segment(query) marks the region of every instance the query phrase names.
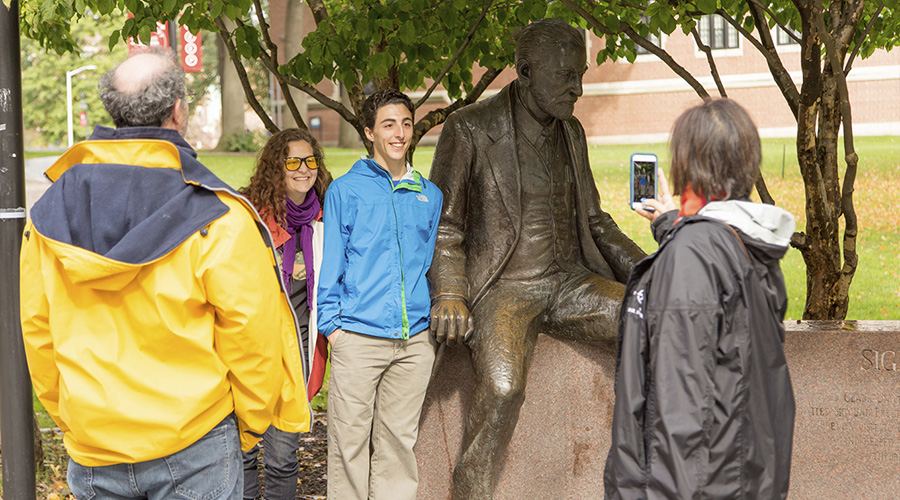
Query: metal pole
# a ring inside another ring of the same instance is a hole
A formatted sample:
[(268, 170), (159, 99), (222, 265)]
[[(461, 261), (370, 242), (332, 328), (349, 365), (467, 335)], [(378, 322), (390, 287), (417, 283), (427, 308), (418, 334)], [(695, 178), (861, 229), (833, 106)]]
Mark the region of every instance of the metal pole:
[(68, 139), (68, 147), (70, 148), (74, 145), (73, 124), (72, 95), (72, 90), (71, 77), (85, 70), (92, 70), (96, 69), (96, 65), (87, 65), (77, 68), (78, 69), (66, 72), (66, 79), (67, 99), (66, 97), (67, 113)]
[(34, 500), (36, 494), (35, 483), (32, 393), (22, 338), (19, 308), (19, 252), (25, 221), (25, 193), (22, 92), (20, 67), (19, 8), (18, 0), (12, 0), (9, 10), (0, 2), (0, 439), (3, 449), (3, 496), (12, 499)]

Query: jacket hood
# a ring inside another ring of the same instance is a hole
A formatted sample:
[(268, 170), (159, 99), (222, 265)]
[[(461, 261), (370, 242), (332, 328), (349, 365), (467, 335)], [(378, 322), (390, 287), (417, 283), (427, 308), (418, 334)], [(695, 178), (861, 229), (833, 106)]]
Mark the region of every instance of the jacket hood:
[(195, 159), (196, 154), (175, 131), (148, 127), (115, 130), (99, 126), (90, 140), (78, 144), (66, 152), (46, 173), (55, 182), (34, 206), (30, 214), (35, 230), (43, 236), (73, 282), (100, 289), (118, 290), (136, 276), (141, 267), (166, 255), (196, 232), (228, 212), (227, 206), (219, 200), (214, 190), (230, 189)]
[(793, 215), (781, 208), (776, 206), (739, 200), (712, 201), (699, 210), (698, 215), (717, 220), (732, 226), (740, 232), (741, 238), (748, 250), (765, 263), (782, 258), (786, 252), (795, 229), (795, 223)]

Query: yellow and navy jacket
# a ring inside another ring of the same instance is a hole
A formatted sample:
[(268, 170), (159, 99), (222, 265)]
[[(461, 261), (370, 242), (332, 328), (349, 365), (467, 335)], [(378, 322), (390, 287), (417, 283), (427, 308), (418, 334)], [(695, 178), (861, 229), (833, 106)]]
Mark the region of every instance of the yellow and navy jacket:
[(21, 255), (21, 316), (26, 354), (36, 395), (65, 434), (65, 446), (72, 460), (86, 467), (138, 462), (170, 455), (191, 445), (230, 414), (236, 414), (243, 449), (249, 449), (270, 424), (289, 432), (309, 430), (310, 411), (305, 392), (295, 317), (282, 288), (269, 233), (250, 204), (197, 161), (196, 154), (175, 130), (147, 127), (112, 129), (98, 126), (90, 139), (69, 149), (46, 173), (54, 183), (33, 207), (25, 230)]

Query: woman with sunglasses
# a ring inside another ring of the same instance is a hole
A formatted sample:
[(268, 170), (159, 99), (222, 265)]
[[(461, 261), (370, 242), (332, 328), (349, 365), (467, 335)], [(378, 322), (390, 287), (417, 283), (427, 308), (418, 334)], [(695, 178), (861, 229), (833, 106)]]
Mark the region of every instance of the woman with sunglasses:
[[(271, 136), (260, 153), (250, 184), (241, 191), (257, 209), (271, 232), (280, 267), (282, 279), (297, 317), (302, 342), (304, 378), (307, 382), (307, 394), (311, 400), (321, 387), (327, 355), (327, 340), (319, 338), (316, 326), (315, 283), (322, 257), (322, 205), (326, 189), (333, 178), (324, 167), (322, 148), (308, 131), (294, 128), (283, 130)], [(266, 488), (264, 497), (270, 500), (296, 498), (298, 470), (297, 453), (299, 434), (284, 432), (271, 425), (263, 437)], [(255, 499), (260, 491), (257, 477), (258, 445), (244, 455), (244, 499)]]

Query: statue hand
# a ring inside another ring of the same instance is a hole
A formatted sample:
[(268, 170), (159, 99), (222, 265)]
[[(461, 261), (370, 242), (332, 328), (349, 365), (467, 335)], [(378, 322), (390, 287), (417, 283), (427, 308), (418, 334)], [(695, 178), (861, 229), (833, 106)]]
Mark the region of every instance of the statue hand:
[(431, 324), (435, 337), (438, 342), (456, 343), (460, 344), (467, 340), (474, 330), (474, 324), (465, 301), (461, 298), (442, 298), (435, 301), (431, 309)]

